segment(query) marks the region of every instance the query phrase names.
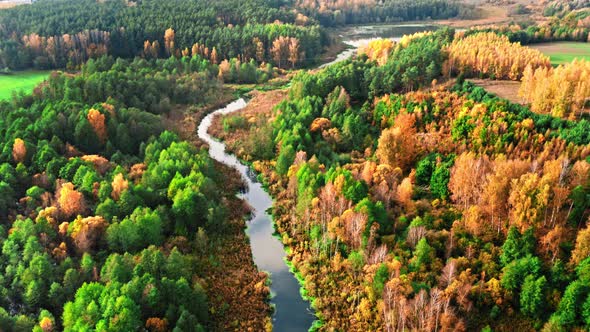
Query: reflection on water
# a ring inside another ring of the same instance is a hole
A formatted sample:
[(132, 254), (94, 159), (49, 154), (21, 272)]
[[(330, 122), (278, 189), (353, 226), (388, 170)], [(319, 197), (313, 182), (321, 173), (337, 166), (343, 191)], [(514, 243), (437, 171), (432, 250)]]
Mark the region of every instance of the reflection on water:
[(247, 104), (244, 99), (239, 99), (225, 107), (210, 114), (203, 119), (198, 128), (198, 136), (209, 144), (209, 154), (212, 158), (238, 170), (247, 185), (248, 190), (241, 195), (254, 209), (252, 220), (248, 224), (247, 233), (250, 239), (253, 258), (259, 270), (270, 272), (271, 276), (271, 290), (274, 296), (271, 301), (275, 306), (275, 312), (273, 316), (274, 331), (283, 332), (294, 332), (307, 331), (315, 318), (308, 303), (302, 299), (300, 295), (298, 282), (290, 272), (284, 260), (286, 254), (282, 243), (273, 236), (274, 228), (270, 215), (266, 212), (272, 205), (272, 200), (260, 183), (256, 181), (255, 177), (250, 168), (242, 164), (235, 156), (225, 153), (225, 145), (211, 137), (207, 132), (216, 114), (227, 114), (244, 108)]
[(418, 32), (429, 31), (433, 31), (439, 28), (439, 26), (432, 25), (412, 24), (404, 24), (400, 25), (391, 25), (361, 26), (344, 29), (340, 35), (344, 40), (343, 43), (350, 47), (337, 55), (336, 59), (331, 62), (321, 65), (320, 68), (328, 66), (348, 59), (357, 53), (358, 48), (366, 45), (370, 42), (378, 39), (387, 38), (395, 41), (399, 41), (403, 35), (408, 35)]

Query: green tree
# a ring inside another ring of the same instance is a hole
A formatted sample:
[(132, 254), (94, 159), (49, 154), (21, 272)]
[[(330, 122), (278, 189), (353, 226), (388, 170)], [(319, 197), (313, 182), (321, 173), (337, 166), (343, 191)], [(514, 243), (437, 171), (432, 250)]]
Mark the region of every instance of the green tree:
[(536, 279), (533, 275), (528, 275), (525, 279), (522, 288), (520, 296), (520, 307), (522, 312), (527, 315), (534, 316), (539, 316), (544, 302), (544, 289), (546, 284), (546, 280), (544, 276), (542, 276)]

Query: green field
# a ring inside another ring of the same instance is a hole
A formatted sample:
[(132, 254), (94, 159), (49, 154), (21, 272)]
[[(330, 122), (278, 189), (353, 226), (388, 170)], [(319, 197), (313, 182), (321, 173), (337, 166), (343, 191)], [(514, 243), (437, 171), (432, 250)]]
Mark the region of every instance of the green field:
[(530, 47), (537, 49), (550, 57), (552, 65), (554, 66), (565, 63), (570, 62), (576, 58), (590, 60), (590, 43), (574, 42), (554, 42), (550, 43), (546, 43), (531, 45)]
[(5, 75), (0, 75), (0, 100), (10, 99), (13, 91), (20, 91), (31, 92), (33, 88), (48, 77), (49, 71), (25, 71), (23, 72), (16, 72), (11, 74)]

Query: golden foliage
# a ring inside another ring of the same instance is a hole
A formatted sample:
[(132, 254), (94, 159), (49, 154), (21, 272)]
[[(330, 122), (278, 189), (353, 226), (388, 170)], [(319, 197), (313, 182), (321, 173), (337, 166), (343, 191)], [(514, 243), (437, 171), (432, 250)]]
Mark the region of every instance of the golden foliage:
[(393, 167), (398, 167), (402, 169), (406, 169), (413, 163), (417, 150), (415, 120), (414, 114), (403, 113), (396, 117), (394, 126), (383, 131), (378, 141), (378, 146), (376, 154), (382, 164), (387, 164)]
[(219, 65), (218, 77), (221, 79), (226, 80), (227, 80), (230, 74), (231, 69), (231, 65), (229, 61), (227, 60), (223, 60)]
[(14, 139), (12, 154), (13, 158), (16, 163), (20, 163), (24, 161), (26, 157), (27, 151), (26, 145), (24, 141), (19, 138)]
[(519, 90), (519, 96), (525, 101), (530, 103), (531, 110), (538, 113), (546, 114), (550, 114), (557, 117), (563, 117), (573, 119), (581, 116), (584, 112), (585, 105), (590, 99), (590, 61), (582, 60), (574, 60), (573, 62), (553, 68), (549, 68), (543, 67), (535, 69), (529, 65), (524, 72), (521, 86)]
[(43, 317), (40, 322), (39, 325), (42, 331), (45, 332), (49, 332), (53, 331), (54, 327), (54, 324), (52, 320), (48, 317)]
[(314, 119), (310, 127), (310, 131), (312, 132), (316, 132), (325, 130), (330, 128), (332, 125), (330, 120), (326, 118), (320, 118), (322, 117)]
[(265, 48), (264, 44), (259, 38), (255, 37), (252, 42), (256, 49), (255, 53), (255, 57), (258, 62), (260, 63), (264, 62), (265, 58)]
[(106, 142), (107, 138), (107, 130), (105, 120), (105, 116), (96, 109), (93, 108), (88, 111), (87, 119), (94, 130), (97, 136), (102, 143)]
[(215, 64), (219, 63), (218, 54), (218, 53), (215, 47), (213, 47), (213, 48), (210, 55), (210, 61), (214, 64)]
[(119, 173), (113, 178), (112, 186), (112, 190), (111, 194), (112, 198), (116, 201), (118, 201), (122, 193), (127, 190), (129, 185), (127, 180), (123, 177), (123, 174)]
[(431, 31), (426, 31), (422, 32), (417, 32), (413, 34), (407, 35), (402, 36), (402, 37), (398, 43), (400, 46), (404, 48), (408, 46), (410, 42), (416, 39), (419, 39), (433, 34), (433, 32)]
[(412, 179), (409, 177), (403, 179), (401, 183), (397, 188), (397, 199), (407, 210), (411, 211), (413, 204), (412, 200), (413, 190), (413, 186)]
[(523, 72), (528, 65), (533, 68), (546, 67), (550, 67), (550, 59), (537, 50), (521, 46), (520, 43), (511, 43), (506, 36), (501, 36), (491, 33), (477, 33), (464, 38), (457, 38), (446, 48), (449, 55), (449, 59), (445, 66), (450, 73), (464, 73), (468, 75), (481, 75), (497, 79), (502, 79), (519, 80)]
[(74, 189), (74, 185), (68, 182), (62, 185), (58, 193), (58, 202), (60, 210), (65, 218), (68, 218), (80, 214), (84, 213), (86, 206), (84, 197), (82, 193)]
[(130, 172), (129, 173), (129, 178), (133, 180), (137, 180), (141, 178), (146, 169), (146, 165), (142, 163), (137, 163), (139, 164), (134, 164), (131, 168)]
[(574, 250), (572, 252), (570, 263), (574, 266), (578, 265), (580, 262), (590, 256), (590, 227), (586, 227), (586, 228), (578, 232), (577, 236)]
[(526, 173), (517, 179), (513, 179), (511, 183), (511, 189), (508, 201), (511, 208), (510, 221), (511, 225), (515, 226), (519, 229), (521, 233), (525, 231), (532, 226), (536, 224), (548, 203), (549, 193), (550, 188), (548, 184), (543, 184), (537, 173)]
[(175, 31), (171, 28), (170, 28), (165, 31), (164, 37), (165, 47), (168, 55), (172, 55), (174, 54), (175, 44)]
[(80, 158), (83, 160), (92, 163), (96, 171), (102, 175), (104, 175), (109, 169), (111, 165), (107, 159), (101, 156), (97, 155), (85, 155)]
[(464, 209), (467, 209), (467, 206), (478, 202), (481, 191), (484, 183), (482, 180), (486, 175), (489, 170), (489, 160), (486, 156), (476, 157), (474, 153), (469, 152), (462, 154), (457, 158), (453, 167), (451, 170), (451, 176), (448, 186), (452, 194), (452, 197), (455, 202), (462, 204)]
[(373, 61), (377, 61), (378, 65), (384, 65), (387, 61), (391, 52), (396, 44), (392, 40), (388, 39), (378, 39), (370, 42), (366, 45), (358, 49), (358, 55), (366, 54), (369, 59)]
[(163, 318), (154, 317), (150, 317), (152, 318), (148, 318), (145, 325), (148, 330), (154, 332), (163, 332), (168, 331), (168, 322), (166, 318), (162, 319)]
[(58, 217), (58, 210), (55, 206), (51, 206), (39, 211), (39, 212), (36, 219), (35, 220), (37, 223), (44, 219), (45, 220), (51, 225), (55, 225)]
[(85, 218), (78, 217), (70, 226), (68, 231), (79, 253), (87, 252), (94, 248), (109, 224), (100, 216), (93, 216)]
[(279, 67), (283, 67), (283, 64), (290, 62), (293, 68), (299, 61), (301, 61), (305, 56), (304, 52), (300, 50), (300, 44), (298, 38), (290, 37), (280, 36), (274, 40), (270, 51), (273, 59), (278, 66)]
[(361, 247), (362, 241), (362, 234), (366, 227), (368, 221), (368, 217), (366, 214), (350, 210), (346, 210), (342, 215), (340, 219), (344, 227), (344, 241), (348, 244), (353, 248), (357, 249)]
[(52, 254), (55, 258), (59, 260), (63, 260), (68, 257), (67, 246), (65, 242), (61, 242), (59, 246), (53, 249)]

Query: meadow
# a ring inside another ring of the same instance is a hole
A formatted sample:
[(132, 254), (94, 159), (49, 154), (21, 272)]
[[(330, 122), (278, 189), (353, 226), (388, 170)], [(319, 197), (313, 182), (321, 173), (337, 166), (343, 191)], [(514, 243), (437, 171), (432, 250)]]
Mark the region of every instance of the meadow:
[(544, 43), (531, 46), (533, 48), (537, 49), (547, 55), (551, 58), (551, 62), (554, 66), (573, 61), (576, 58), (590, 60), (590, 43), (574, 42), (553, 42), (549, 43)]
[(47, 78), (49, 71), (25, 71), (23, 72), (17, 72), (10, 74), (0, 75), (0, 100), (9, 99), (12, 95), (12, 91), (21, 91), (30, 92), (36, 86), (41, 82)]

